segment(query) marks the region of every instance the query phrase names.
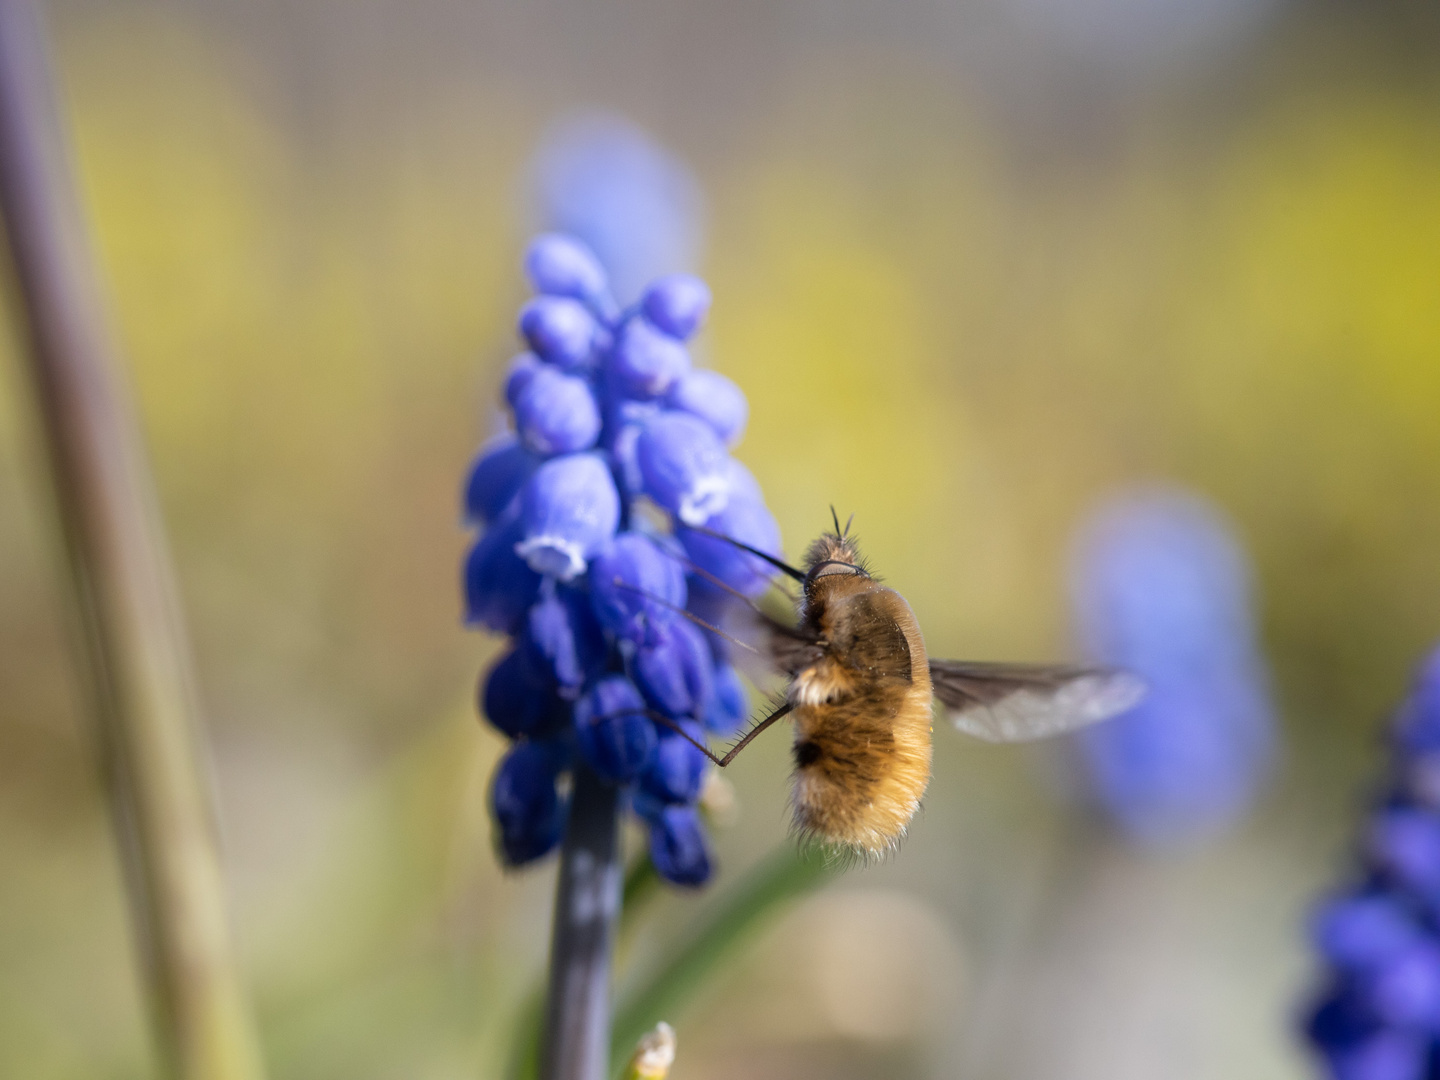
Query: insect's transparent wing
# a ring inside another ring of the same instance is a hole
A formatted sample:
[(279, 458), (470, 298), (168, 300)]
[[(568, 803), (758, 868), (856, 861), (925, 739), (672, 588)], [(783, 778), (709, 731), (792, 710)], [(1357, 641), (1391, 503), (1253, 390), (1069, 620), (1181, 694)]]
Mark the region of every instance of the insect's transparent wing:
[(1097, 667), (1057, 666), (932, 660), (930, 666), (935, 695), (946, 707), (956, 729), (991, 742), (1029, 741), (1073, 730), (1120, 714), (1137, 704), (1146, 692), (1143, 681), (1127, 671)]

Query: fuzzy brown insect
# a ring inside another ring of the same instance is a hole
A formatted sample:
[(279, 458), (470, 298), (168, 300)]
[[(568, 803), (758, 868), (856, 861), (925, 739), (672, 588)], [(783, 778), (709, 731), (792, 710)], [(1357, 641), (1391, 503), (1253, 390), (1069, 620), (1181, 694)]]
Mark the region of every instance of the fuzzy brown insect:
[(715, 764), (725, 768), (757, 735), (786, 714), (794, 718), (794, 823), (801, 835), (866, 856), (881, 855), (897, 846), (919, 806), (931, 778), (933, 699), (940, 699), (958, 730), (991, 741), (1024, 741), (1071, 730), (1127, 710), (1143, 696), (1143, 685), (1129, 673), (1100, 668), (928, 660), (919, 624), (905, 599), (870, 575), (854, 542), (836, 521), (835, 532), (824, 534), (809, 547), (803, 570), (716, 533), (801, 583), (797, 622), (792, 626), (755, 609), (770, 662), (790, 678), (782, 705), (763, 718), (722, 758), (701, 747)]

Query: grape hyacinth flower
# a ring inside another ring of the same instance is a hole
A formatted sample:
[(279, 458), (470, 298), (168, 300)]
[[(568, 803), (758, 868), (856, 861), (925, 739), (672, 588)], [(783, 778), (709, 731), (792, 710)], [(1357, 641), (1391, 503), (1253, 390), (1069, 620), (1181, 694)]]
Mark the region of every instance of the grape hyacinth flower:
[(1304, 1030), (1333, 1080), (1424, 1080), (1440, 1074), (1440, 651), (1438, 647), (1418, 671), (1410, 694), (1396, 716), (1391, 730), (1389, 775), (1361, 843), (1359, 872), (1351, 884), (1324, 900), (1311, 917), (1311, 940), (1328, 967), (1324, 988), (1309, 1013)]
[(1126, 836), (1148, 847), (1163, 847), (1213, 834), (1238, 819), (1251, 805), (1273, 762), (1276, 741), (1274, 711), (1253, 617), (1248, 562), (1229, 525), (1213, 506), (1188, 492), (1153, 490), (1123, 495), (1100, 506), (1081, 531), (1075, 550), (1073, 581), (1079, 633), (1086, 650), (1094, 659), (1132, 670), (1148, 683), (1149, 695), (1130, 712), (1076, 736), (1081, 767), (1093, 798)]
[[(646, 824), (657, 870), (675, 885), (700, 886), (711, 875), (710, 852), (694, 809), (707, 764), (697, 749), (654, 717), (665, 716), (700, 738), (707, 730), (730, 735), (747, 712), (744, 689), (719, 644), (683, 613), (713, 624), (724, 588), (754, 595), (768, 583), (768, 567), (728, 544), (683, 528), (703, 524), (778, 555), (779, 533), (753, 478), (726, 450), (744, 428), (745, 400), (737, 386), (715, 372), (692, 368), (685, 344), (702, 326), (711, 298), (703, 282), (686, 275), (664, 276), (646, 290), (637, 305), (616, 315), (599, 260), (574, 237), (547, 233), (534, 241), (524, 264), (539, 295), (522, 308), (518, 331), (531, 350), (513, 364), (505, 387), (516, 433), (487, 443), (471, 469), (464, 496), (466, 519), (482, 528), (464, 567), (466, 606), (471, 624), (511, 636), (513, 645), (489, 671), (480, 694), (491, 725), (516, 743), (498, 770), (491, 797), (501, 856), (512, 867), (534, 861), (558, 846), (564, 809), (558, 795), (564, 774), (579, 766), (624, 789), (624, 798)], [(638, 511), (644, 501), (669, 513), (678, 536), (653, 524), (661, 515)], [(648, 353), (680, 361), (637, 362), (632, 344), (640, 339)], [(704, 377), (682, 396), (665, 397), (679, 378)]]
[(550, 232), (534, 239), (524, 263), (537, 295), (522, 308), (517, 329), (527, 350), (511, 363), (503, 389), (515, 430), (483, 446), (464, 485), (464, 518), (480, 531), (464, 563), (466, 621), (511, 639), (480, 685), (480, 707), (492, 726), (512, 743), (492, 778), (490, 798), (499, 858), (508, 868), (530, 864), (562, 847), (542, 1076), (567, 1078), (600, 1076), (610, 929), (618, 906), (616, 814), (627, 807), (647, 830), (649, 857), (659, 877), (679, 887), (702, 887), (714, 869), (699, 803), (710, 764), (692, 740), (736, 733), (748, 711), (746, 693), (721, 638), (707, 628), (724, 619), (723, 605), (767, 588), (770, 568), (761, 560), (693, 528), (706, 527), (778, 556), (780, 535), (754, 477), (727, 452), (742, 434), (748, 410), (742, 392), (724, 376), (693, 366), (688, 346), (708, 314), (711, 292), (695, 277), (676, 273), (656, 279), (630, 308), (618, 305), (601, 260), (574, 236)]

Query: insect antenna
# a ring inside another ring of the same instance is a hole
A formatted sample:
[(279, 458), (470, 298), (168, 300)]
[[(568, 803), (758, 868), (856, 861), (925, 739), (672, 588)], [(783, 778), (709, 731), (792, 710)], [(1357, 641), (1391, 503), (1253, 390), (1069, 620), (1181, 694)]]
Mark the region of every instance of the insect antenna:
[(617, 576), (613, 582), (616, 587), (639, 594), (654, 603), (682, 616), (696, 625), (712, 632), (728, 641), (757, 655), (761, 655), (759, 650), (752, 645), (737, 638), (682, 607), (639, 587), (626, 582)]
[(837, 535), (843, 537), (834, 505), (831, 503), (830, 508), (836, 536)]
[(804, 572), (773, 556), (724, 534), (699, 525), (682, 525), (687, 529), (728, 543), (762, 560), (797, 581), (805, 582), (806, 576)]
[(842, 535), (842, 539), (848, 539), (849, 532), (855, 516), (853, 512), (848, 518)]

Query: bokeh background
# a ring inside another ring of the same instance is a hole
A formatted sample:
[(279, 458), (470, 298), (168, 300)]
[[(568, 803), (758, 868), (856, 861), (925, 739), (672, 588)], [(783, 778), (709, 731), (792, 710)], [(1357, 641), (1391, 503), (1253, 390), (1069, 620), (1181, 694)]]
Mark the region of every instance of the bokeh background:
[[(434, 1080), (501, 1075), (516, 1014), (543, 965), (554, 866), (504, 876), (491, 856), (485, 783), (503, 741), (475, 719), (472, 687), (496, 644), (460, 627), (458, 490), (470, 455), (495, 424), (495, 386), (514, 345), (531, 154), (557, 120), (597, 107), (631, 117), (691, 165), (707, 197), (704, 271), (716, 294), (705, 357), (748, 391), (753, 420), (742, 446), (794, 553), (840, 508), (942, 655), (1033, 660), (1075, 654), (1065, 569), (1074, 531), (1096, 500), (1134, 483), (1181, 483), (1222, 507), (1255, 564), (1261, 631), (1283, 720), (1279, 762), (1252, 813), (1233, 829), (1178, 849), (1131, 848), (1068, 796), (1063, 752), (984, 747), (938, 732), (936, 775), (924, 812), (897, 858), (838, 878), (739, 948), (677, 1024), (681, 1080), (708, 1078), (1298, 1078), (1312, 1073), (1292, 1023), (1314, 974), (1301, 923), (1311, 898), (1342, 873), (1382, 757), (1377, 733), (1440, 621), (1440, 18), (1420, 0), (1003, 0), (601, 4), (369, 0), (56, 2), (47, 5), (88, 210), (144, 420), (199, 659), (237, 925), (275, 1077)], [(153, 1067), (117, 863), (60, 617), (60, 572), (18, 367), (6, 357), (0, 393), (0, 1075), (43, 1079), (148, 1077)], [(622, 958), (621, 981), (638, 978), (756, 860), (785, 841), (786, 738), (759, 742), (732, 770), (739, 821), (718, 833), (719, 883), (701, 896), (667, 894)]]

